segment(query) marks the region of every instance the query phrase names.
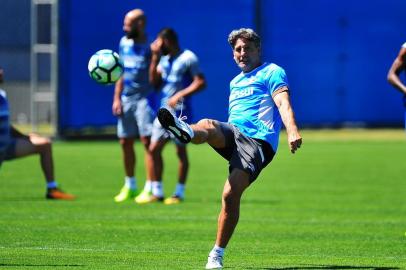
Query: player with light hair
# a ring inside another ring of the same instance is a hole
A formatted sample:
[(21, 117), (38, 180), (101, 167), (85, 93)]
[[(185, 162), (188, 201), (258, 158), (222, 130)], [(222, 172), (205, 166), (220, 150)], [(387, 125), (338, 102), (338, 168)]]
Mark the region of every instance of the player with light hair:
[(290, 91), (285, 71), (276, 64), (263, 62), (260, 56), (261, 43), (260, 38), (252, 29), (242, 28), (231, 32), (228, 39), (232, 48), (234, 60), (242, 72), (233, 79), (230, 84), (229, 107), (229, 117), (227, 123), (206, 118), (191, 126), (173, 116), (167, 109), (161, 108), (158, 113), (158, 118), (162, 125), (180, 140), (186, 143), (191, 142), (195, 144), (207, 143), (229, 162), (229, 175), (225, 183), (222, 196), (222, 206), (218, 221), (217, 235), (214, 247), (209, 254), (206, 269), (221, 269), (223, 265), (223, 259), (224, 251), (238, 223), (241, 197), (244, 191), (254, 182), (261, 172), (272, 160), (277, 150), (282, 121), (286, 128), (289, 147), (291, 152), (295, 153), (302, 144), (302, 138), (298, 130), (290, 100)]

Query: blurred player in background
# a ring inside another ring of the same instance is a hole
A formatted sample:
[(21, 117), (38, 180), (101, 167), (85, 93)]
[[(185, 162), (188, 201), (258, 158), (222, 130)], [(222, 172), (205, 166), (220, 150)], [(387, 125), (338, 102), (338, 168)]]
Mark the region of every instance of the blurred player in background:
[[(160, 31), (157, 38), (151, 45), (152, 57), (150, 69), (150, 79), (153, 85), (161, 90), (161, 106), (169, 109), (173, 114), (181, 116), (190, 117), (190, 105), (187, 97), (204, 88), (206, 84), (204, 77), (199, 67), (197, 56), (192, 51), (185, 49), (181, 49), (176, 32), (173, 29), (165, 28)], [(152, 178), (152, 194), (146, 194), (137, 198), (136, 202), (140, 204), (163, 200), (162, 174), (163, 168), (162, 150), (170, 138), (170, 133), (163, 129), (157, 118), (153, 125), (150, 149), (153, 159), (154, 174)], [(179, 159), (178, 181), (174, 194), (163, 202), (166, 204), (175, 204), (181, 202), (184, 198), (184, 193), (189, 164), (187, 153), (186, 145), (175, 139), (176, 149), (177, 155)]]
[(241, 197), (245, 189), (249, 187), (262, 171), (272, 160), (278, 146), (280, 128), (283, 122), (286, 128), (289, 147), (291, 152), (295, 153), (301, 145), (302, 141), (301, 135), (299, 134), (289, 96), (289, 89), (286, 75), (284, 70), (275, 64), (262, 62), (260, 55), (261, 42), (259, 37), (253, 30), (244, 28), (230, 32), (228, 39), (233, 51), (234, 60), (242, 72), (233, 79), (230, 84), (229, 109), (229, 118), (227, 123), (209, 119), (200, 120), (197, 124), (190, 126), (164, 108), (159, 109), (158, 118), (162, 125), (180, 140), (186, 143), (191, 141), (196, 144), (207, 143), (222, 156), (229, 161), (229, 175), (224, 187), (222, 197), (222, 208), (218, 220), (218, 227), (215, 245), (209, 254), (206, 269), (221, 269), (223, 265), (223, 259), (224, 251), (231, 237), (238, 222)]
[[(52, 153), (52, 145), (50, 139), (41, 136), (37, 134), (31, 133), (28, 135), (23, 134), (11, 125), (9, 118), (10, 114), (8, 102), (5, 91), (0, 88), (0, 168), (3, 161), (12, 160), (18, 158), (36, 154), (39, 154), (41, 167), (47, 183), (46, 199), (69, 200), (76, 198), (72, 195), (64, 192), (60, 190), (54, 176), (54, 165)], [(3, 69), (0, 68), (0, 83), (3, 83)]]
[(122, 77), (116, 82), (112, 109), (112, 113), (118, 117), (117, 133), (122, 150), (125, 173), (125, 182), (119, 194), (113, 199), (117, 202), (134, 199), (137, 194), (137, 182), (134, 171), (135, 169), (136, 157), (134, 149), (134, 142), (136, 137), (139, 136), (140, 140), (144, 146), (145, 150), (146, 181), (145, 188), (148, 193), (151, 187), (150, 183), (152, 166), (152, 158), (151, 154), (148, 150), (150, 143), (152, 124), (154, 117), (154, 113), (149, 100), (152, 90), (150, 85), (148, 72), (151, 58), (150, 46), (145, 31), (146, 17), (143, 11), (139, 9), (135, 9), (130, 11), (125, 15), (123, 27), (125, 34), (120, 41), (119, 49), (119, 53), (124, 65), (124, 72)]
[(402, 82), (400, 78), (400, 74), (402, 71), (406, 71), (406, 41), (402, 46), (389, 71), (387, 76), (388, 82), (392, 85), (403, 94), (403, 101), (405, 109), (405, 129), (406, 127), (406, 85)]

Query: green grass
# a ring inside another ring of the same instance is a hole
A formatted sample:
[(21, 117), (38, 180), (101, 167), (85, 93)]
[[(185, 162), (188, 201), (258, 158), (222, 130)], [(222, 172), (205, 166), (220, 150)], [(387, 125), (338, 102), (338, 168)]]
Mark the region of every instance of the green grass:
[[(204, 269), (207, 255), (214, 243), (217, 216), (220, 208), (221, 191), (227, 175), (227, 164), (207, 145), (189, 147), (191, 166), (185, 202), (181, 205), (167, 206), (160, 204), (139, 206), (133, 203), (115, 204), (112, 199), (122, 185), (123, 174), (120, 149), (117, 142), (90, 141), (86, 142), (55, 142), (54, 150), (58, 180), (64, 189), (77, 195), (78, 199), (72, 202), (50, 201), (43, 199), (45, 191), (37, 157), (31, 157), (3, 164), (0, 171), (0, 269)], [(288, 152), (285, 137), (281, 138), (280, 150), (274, 160), (264, 171), (252, 187), (244, 194), (239, 225), (225, 253), (225, 269), (406, 269), (406, 164), (406, 138), (403, 131), (347, 131), (303, 131), (304, 145), (295, 156)], [(165, 150), (165, 192), (169, 196), (175, 185), (177, 166), (173, 145), (169, 145)], [(141, 162), (138, 166), (138, 176), (142, 185), (145, 174)], [(143, 150), (138, 143), (137, 152), (140, 156)]]

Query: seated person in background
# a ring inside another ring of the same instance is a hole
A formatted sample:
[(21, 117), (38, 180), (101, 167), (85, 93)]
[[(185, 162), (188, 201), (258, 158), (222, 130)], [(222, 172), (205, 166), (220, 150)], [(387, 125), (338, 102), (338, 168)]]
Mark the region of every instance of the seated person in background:
[[(11, 160), (17, 158), (35, 154), (39, 154), (41, 167), (47, 183), (46, 199), (72, 200), (76, 197), (72, 195), (64, 192), (59, 189), (54, 177), (54, 169), (52, 153), (52, 145), (50, 139), (41, 136), (33, 133), (26, 135), (21, 133), (10, 124), (9, 118), (10, 114), (9, 109), (8, 102), (5, 91), (0, 88), (0, 168), (3, 161)], [(0, 67), (0, 83), (3, 83), (3, 71)]]

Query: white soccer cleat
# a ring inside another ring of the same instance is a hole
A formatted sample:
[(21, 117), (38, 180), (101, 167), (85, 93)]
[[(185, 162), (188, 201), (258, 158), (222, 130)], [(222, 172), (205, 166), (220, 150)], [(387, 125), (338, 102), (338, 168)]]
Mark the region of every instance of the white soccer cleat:
[(224, 259), (220, 256), (209, 256), (208, 259), (208, 261), (206, 265), (206, 269), (221, 269), (223, 268), (223, 264), (222, 259)]
[(165, 108), (161, 108), (158, 112), (158, 119), (162, 126), (163, 127), (172, 133), (177, 139), (183, 143), (189, 143), (193, 137), (194, 133), (192, 129), (188, 124), (172, 115), (170, 111)]

